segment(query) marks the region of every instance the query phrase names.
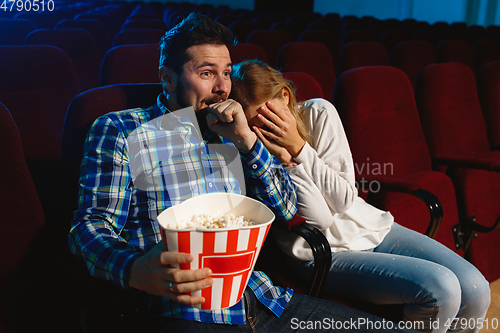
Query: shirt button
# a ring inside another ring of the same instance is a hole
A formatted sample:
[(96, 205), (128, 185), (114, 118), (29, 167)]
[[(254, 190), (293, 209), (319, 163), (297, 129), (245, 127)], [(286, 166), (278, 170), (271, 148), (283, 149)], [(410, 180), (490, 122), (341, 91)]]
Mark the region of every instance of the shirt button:
[(273, 190), (269, 192), (269, 195), (274, 195), (274, 190)]
[(253, 164), (252, 167), (253, 169), (257, 169), (258, 165), (257, 167), (257, 164)]
[(207, 184), (210, 186), (208, 187), (212, 187), (213, 186), (212, 183)]

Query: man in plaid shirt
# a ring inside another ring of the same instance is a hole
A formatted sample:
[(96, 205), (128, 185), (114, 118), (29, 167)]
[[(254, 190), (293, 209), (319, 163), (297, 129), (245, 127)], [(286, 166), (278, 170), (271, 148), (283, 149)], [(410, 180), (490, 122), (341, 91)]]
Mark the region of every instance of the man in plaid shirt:
[[(173, 269), (170, 265), (193, 261), (191, 254), (164, 251), (156, 218), (165, 209), (195, 195), (213, 192), (230, 192), (241, 193), (245, 190), (242, 181), (229, 172), (223, 172), (225, 160), (218, 150), (210, 149), (209, 145), (222, 144), (236, 148), (243, 167), (248, 194), (267, 204), (280, 219), (289, 219), (296, 213), (296, 198), (292, 183), (277, 159), (270, 154), (250, 129), (240, 104), (227, 98), (231, 88), (230, 71), (232, 66), (228, 48), (235, 41), (228, 29), (201, 15), (192, 14), (166, 34), (161, 43), (160, 77), (164, 90), (153, 107), (145, 109), (135, 109), (110, 113), (97, 119), (91, 127), (85, 145), (81, 169), (79, 201), (70, 232), (69, 243), (71, 251), (83, 260), (93, 276), (109, 280), (125, 289), (132, 288), (146, 292), (151, 316), (158, 317), (156, 330), (172, 332), (189, 329), (241, 331), (260, 329), (267, 332), (289, 331), (300, 328), (302, 321), (316, 319), (357, 320), (364, 317), (375, 321), (381, 319), (323, 300), (293, 294), (292, 290), (274, 286), (267, 276), (261, 272), (252, 272), (244, 297), (233, 307), (214, 311), (200, 310), (190, 306), (204, 302), (203, 297), (187, 294), (211, 286), (213, 282), (210, 269), (186, 270)], [(161, 180), (152, 186), (152, 180)]]

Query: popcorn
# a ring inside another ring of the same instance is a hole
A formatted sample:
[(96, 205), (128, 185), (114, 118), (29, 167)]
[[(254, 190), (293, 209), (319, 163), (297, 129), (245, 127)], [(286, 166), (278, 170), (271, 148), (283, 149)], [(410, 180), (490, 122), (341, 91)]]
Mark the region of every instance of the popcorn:
[(223, 214), (218, 211), (213, 214), (193, 214), (190, 220), (182, 220), (178, 223), (174, 222), (169, 222), (164, 226), (168, 228), (181, 229), (201, 227), (212, 229), (227, 228), (247, 226), (256, 224), (250, 220), (245, 220), (244, 215), (238, 216), (233, 215), (235, 214)]

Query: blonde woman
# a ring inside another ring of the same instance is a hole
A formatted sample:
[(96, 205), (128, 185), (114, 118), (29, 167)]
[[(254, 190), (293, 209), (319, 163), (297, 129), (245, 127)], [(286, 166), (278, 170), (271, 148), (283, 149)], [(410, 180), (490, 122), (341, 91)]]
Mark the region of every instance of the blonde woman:
[[(230, 97), (241, 103), (250, 126), (267, 148), (285, 166), (295, 185), (298, 198), (298, 211), (308, 222), (321, 230), (329, 241), (333, 257), (325, 292), (336, 297), (362, 300), (380, 304), (404, 304), (404, 318), (417, 330), (423, 332), (477, 332), (490, 304), (490, 292), (488, 283), (475, 267), (449, 249), (432, 239), (401, 226), (394, 222), (392, 215), (368, 204), (357, 195), (353, 162), (347, 139), (338, 113), (332, 104), (322, 99), (313, 99), (300, 103), (296, 102), (292, 83), (282, 77), (281, 73), (261, 62), (253, 60), (234, 65), (232, 69), (232, 91)], [(312, 270), (312, 251), (302, 239), (287, 232), (274, 234), (283, 251), (288, 254), (304, 277)]]

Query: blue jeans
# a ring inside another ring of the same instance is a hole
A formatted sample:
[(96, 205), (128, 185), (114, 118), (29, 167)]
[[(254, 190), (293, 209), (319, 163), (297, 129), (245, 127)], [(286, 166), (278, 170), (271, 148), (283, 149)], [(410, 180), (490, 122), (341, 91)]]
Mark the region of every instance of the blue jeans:
[[(404, 304), (404, 320), (413, 323), (412, 327), (421, 332), (477, 332), (490, 304), (490, 293), (489, 284), (478, 270), (466, 260), (433, 239), (394, 223), (392, 229), (381, 244), (372, 251), (347, 251), (333, 254), (332, 263), (325, 288), (325, 292), (332, 296), (349, 300), (362, 300), (377, 304)], [(310, 274), (312, 262), (298, 264), (303, 275)]]
[(260, 332), (264, 333), (297, 332), (337, 332), (342, 333), (367, 332), (386, 332), (390, 333), (415, 331), (399, 328), (396, 324), (357, 310), (325, 300), (298, 294), (294, 294), (291, 300), (287, 305), (282, 315), (278, 318), (258, 302), (253, 293), (247, 288), (244, 294), (246, 305), (247, 324), (241, 325), (207, 324), (180, 319), (172, 320), (166, 319), (164, 323), (159, 331), (163, 333), (210, 332)]

